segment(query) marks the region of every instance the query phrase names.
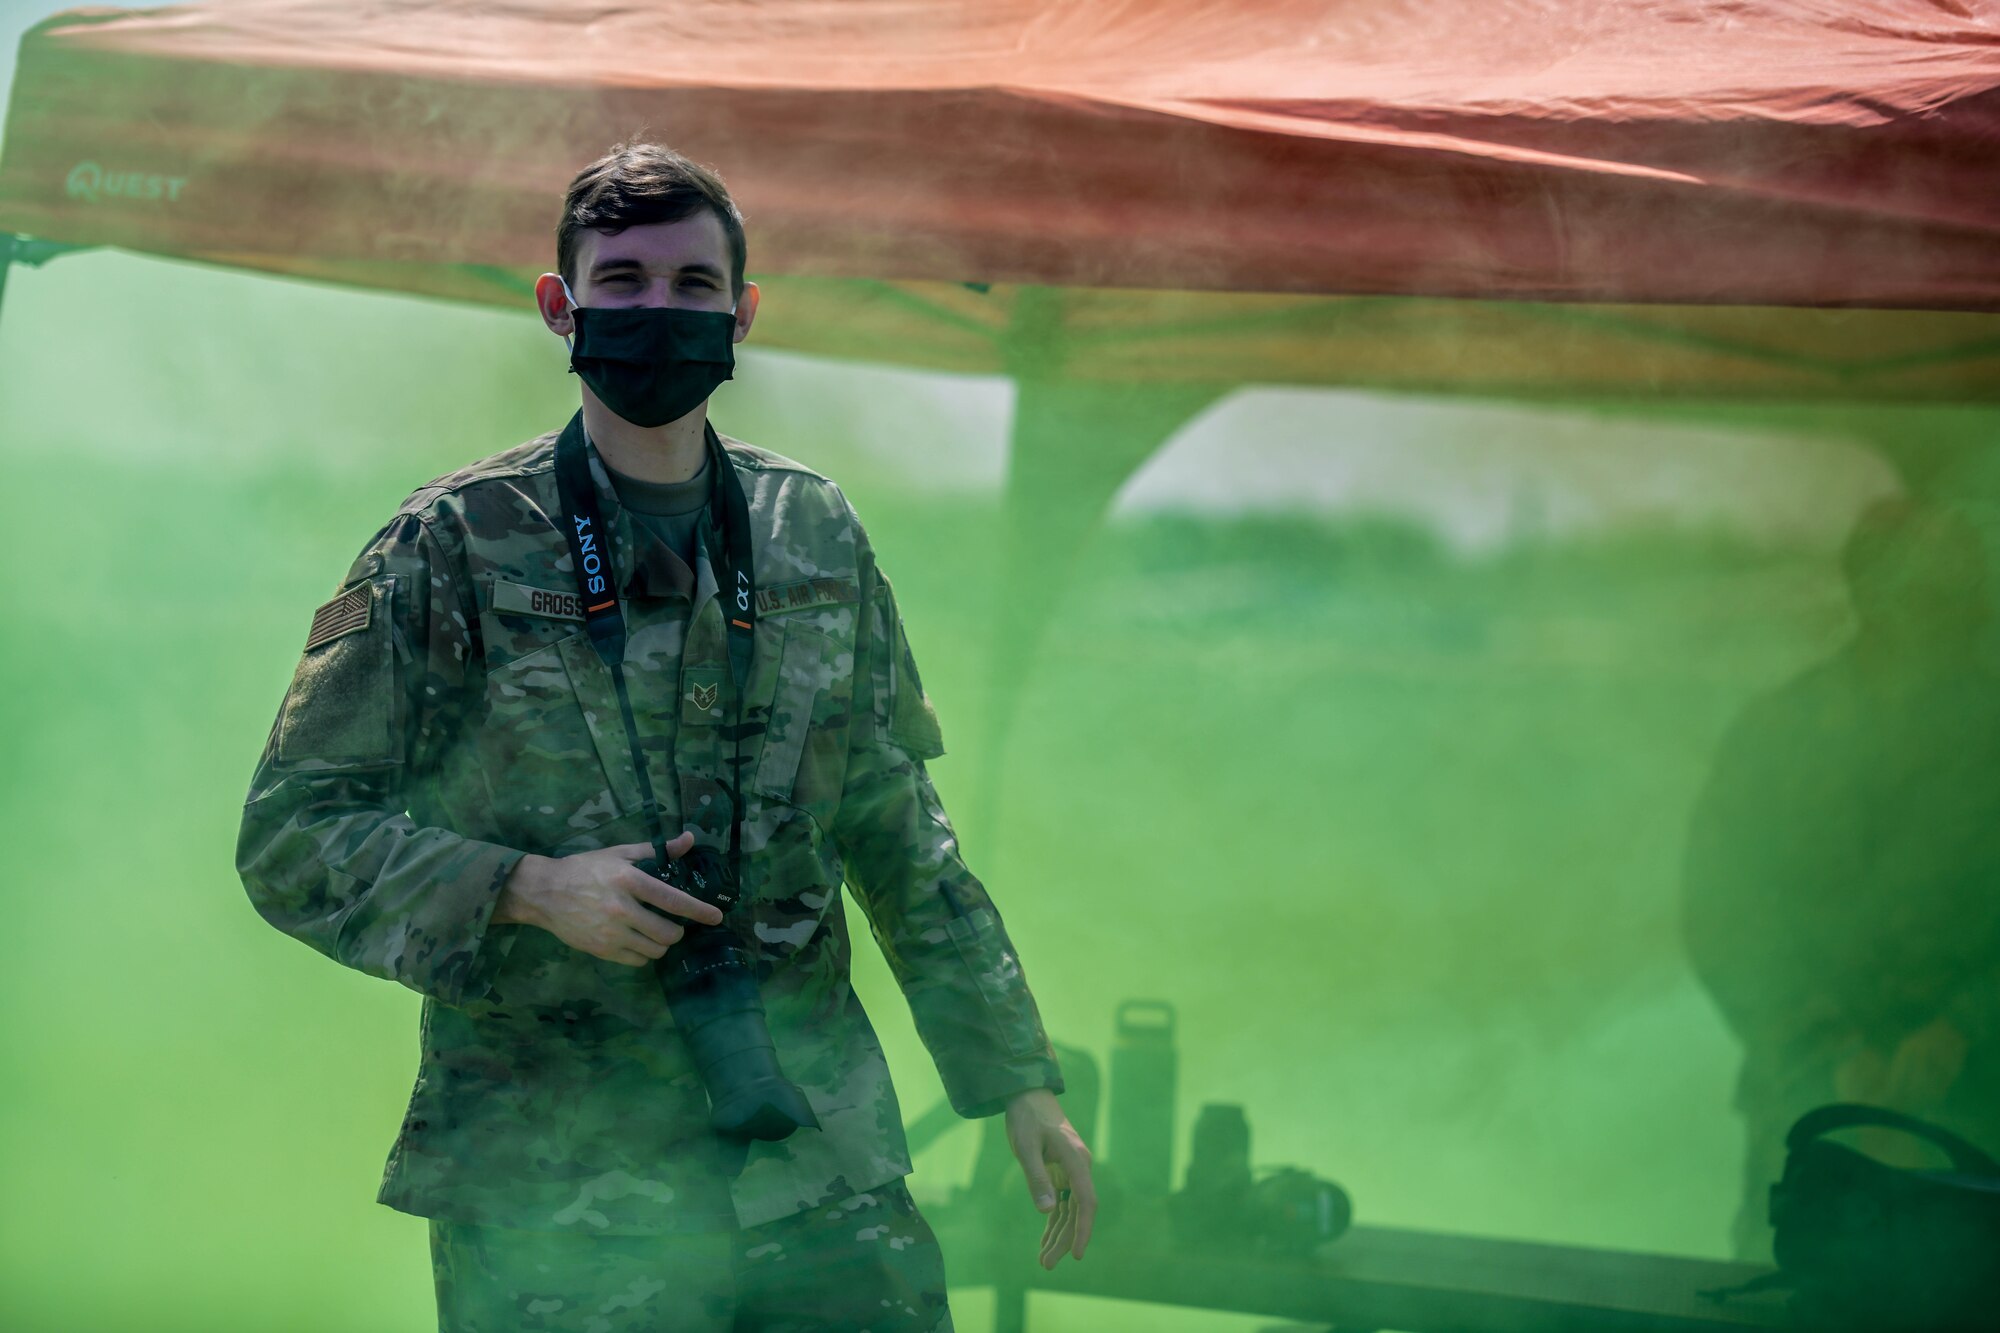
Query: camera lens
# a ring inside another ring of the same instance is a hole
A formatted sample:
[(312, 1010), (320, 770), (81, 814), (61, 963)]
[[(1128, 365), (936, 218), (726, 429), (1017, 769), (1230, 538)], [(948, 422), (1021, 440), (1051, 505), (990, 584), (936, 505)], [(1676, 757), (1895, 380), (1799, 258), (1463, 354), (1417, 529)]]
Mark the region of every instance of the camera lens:
[(650, 860), (638, 864), (650, 874), (723, 910), (725, 924), (712, 927), (685, 922), (686, 935), (657, 965), (657, 974), (671, 1012), (700, 1074), (710, 1102), (712, 1127), (721, 1135), (738, 1140), (782, 1140), (801, 1127), (820, 1127), (805, 1093), (785, 1077), (776, 1055), (750, 955), (733, 940), (726, 918), (738, 895), (721, 859), (710, 849), (698, 847), (664, 867)]

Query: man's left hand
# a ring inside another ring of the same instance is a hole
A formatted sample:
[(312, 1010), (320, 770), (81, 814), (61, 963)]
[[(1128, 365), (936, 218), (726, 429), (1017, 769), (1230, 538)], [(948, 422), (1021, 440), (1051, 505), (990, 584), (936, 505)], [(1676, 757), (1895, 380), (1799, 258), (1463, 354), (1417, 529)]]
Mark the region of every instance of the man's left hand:
[(1008, 1102), (1005, 1113), (1008, 1141), (1023, 1170), (1034, 1205), (1049, 1217), (1041, 1244), (1040, 1261), (1045, 1269), (1053, 1270), (1065, 1251), (1081, 1261), (1090, 1238), (1097, 1204), (1091, 1173), (1091, 1154), (1062, 1111), (1053, 1092), (1040, 1087), (1017, 1094)]

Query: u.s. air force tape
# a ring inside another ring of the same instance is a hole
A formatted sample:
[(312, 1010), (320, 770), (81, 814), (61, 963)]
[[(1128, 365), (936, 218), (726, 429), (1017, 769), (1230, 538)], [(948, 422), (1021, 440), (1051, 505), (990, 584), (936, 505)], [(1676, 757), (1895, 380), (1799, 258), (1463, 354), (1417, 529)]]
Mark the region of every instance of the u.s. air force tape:
[(756, 606), (759, 614), (773, 614), (857, 601), (858, 591), (856, 584), (830, 578), (813, 578), (795, 582), (756, 589)]
[(313, 617), (304, 651), (309, 652), (344, 635), (366, 629), (370, 622), (372, 607), (372, 590), (370, 585), (363, 584), (347, 590), (317, 609)]

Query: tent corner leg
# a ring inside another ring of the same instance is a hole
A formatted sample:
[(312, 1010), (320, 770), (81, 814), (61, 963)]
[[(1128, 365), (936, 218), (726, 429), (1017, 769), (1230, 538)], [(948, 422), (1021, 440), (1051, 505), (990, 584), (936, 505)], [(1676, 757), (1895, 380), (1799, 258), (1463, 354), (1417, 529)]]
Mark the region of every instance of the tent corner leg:
[(13, 264), (17, 249), (22, 238), (10, 232), (0, 232), (0, 312), (4, 312), (4, 305), (8, 274)]

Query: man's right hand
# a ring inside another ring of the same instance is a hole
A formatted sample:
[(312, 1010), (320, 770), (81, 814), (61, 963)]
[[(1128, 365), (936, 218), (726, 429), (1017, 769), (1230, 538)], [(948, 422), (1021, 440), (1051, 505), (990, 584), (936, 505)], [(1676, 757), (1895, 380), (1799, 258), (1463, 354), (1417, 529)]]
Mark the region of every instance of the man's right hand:
[[(494, 923), (516, 922), (539, 926), (578, 950), (624, 966), (642, 967), (658, 959), (686, 933), (683, 926), (661, 912), (712, 926), (722, 920), (721, 910), (645, 873), (633, 864), (654, 855), (650, 843), (625, 844), (559, 858), (525, 855), (510, 872), (492, 919)], [(694, 844), (693, 834), (685, 832), (664, 846), (670, 859), (680, 859)]]

